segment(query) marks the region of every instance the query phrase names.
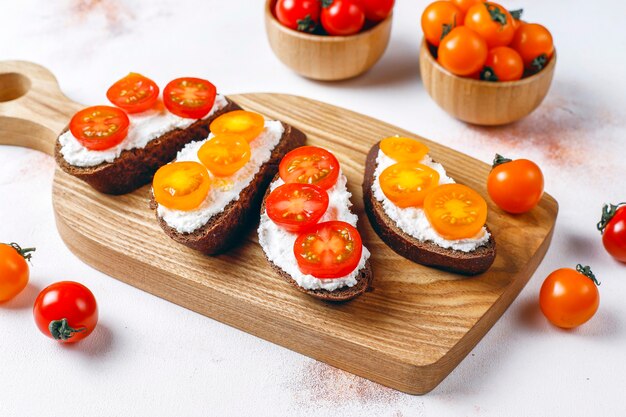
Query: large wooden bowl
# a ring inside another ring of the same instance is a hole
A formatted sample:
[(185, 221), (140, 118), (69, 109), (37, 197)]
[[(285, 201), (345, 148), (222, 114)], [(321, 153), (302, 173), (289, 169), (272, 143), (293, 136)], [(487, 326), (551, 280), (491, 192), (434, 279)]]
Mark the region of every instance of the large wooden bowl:
[(553, 76), (556, 63), (556, 53), (545, 68), (537, 74), (517, 81), (503, 82), (490, 82), (456, 76), (445, 69), (434, 58), (425, 41), (423, 40), (420, 53), (420, 67), (422, 80), (427, 91), (437, 104), (452, 116), (469, 123), (480, 125), (502, 125), (516, 121), (528, 115), (539, 106), (548, 92)]
[(275, 0), (266, 0), (265, 15), (266, 30), (270, 45), (275, 54), (283, 63), (302, 76), (317, 80), (331, 81), (347, 79), (357, 76), (367, 71), (381, 58), (389, 42), (392, 18), (392, 14), (368, 30), (352, 36), (323, 36), (304, 33), (292, 30), (280, 24), (273, 13)]

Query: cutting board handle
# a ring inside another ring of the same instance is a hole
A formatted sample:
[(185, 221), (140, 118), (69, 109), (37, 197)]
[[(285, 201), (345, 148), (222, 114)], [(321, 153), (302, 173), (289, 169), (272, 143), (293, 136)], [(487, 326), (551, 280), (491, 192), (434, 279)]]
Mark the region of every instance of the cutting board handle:
[(83, 106), (68, 99), (61, 91), (55, 76), (46, 68), (37, 64), (25, 61), (0, 61), (0, 145), (15, 145), (35, 149), (53, 155), (56, 138), (68, 123), (73, 114)]

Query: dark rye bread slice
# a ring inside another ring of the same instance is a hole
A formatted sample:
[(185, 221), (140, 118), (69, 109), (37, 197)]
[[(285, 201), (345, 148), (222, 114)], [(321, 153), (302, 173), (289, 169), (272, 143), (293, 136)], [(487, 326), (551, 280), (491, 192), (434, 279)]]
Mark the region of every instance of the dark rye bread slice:
[[(357, 279), (357, 284), (351, 287), (346, 287), (331, 291), (322, 289), (314, 290), (309, 290), (302, 287), (286, 272), (271, 261), (266, 255), (267, 260), (273, 270), (293, 286), (299, 290), (313, 297), (324, 301), (335, 302), (341, 302), (350, 300), (355, 298), (367, 291), (373, 280), (373, 273), (370, 262), (366, 261), (365, 266), (359, 272)], [(260, 214), (265, 213), (265, 201), (270, 193), (269, 186), (263, 198)], [(272, 181), (279, 179), (278, 174)]]
[(222, 212), (214, 216), (204, 225), (191, 233), (182, 233), (171, 227), (157, 214), (157, 204), (152, 194), (150, 207), (154, 210), (158, 223), (167, 235), (179, 243), (208, 255), (212, 255), (224, 252), (245, 237), (247, 230), (258, 221), (257, 213), (261, 204), (264, 192), (271, 180), (277, 172), (279, 163), (283, 156), (288, 152), (303, 145), (306, 141), (306, 135), (299, 130), (282, 122), (284, 129), (283, 134), (279, 142), (273, 150), (270, 159), (260, 169), (247, 187), (242, 190), (238, 200), (232, 201), (226, 206)]
[[(157, 138), (153, 139), (143, 148), (137, 148), (123, 151), (112, 163), (105, 162), (92, 167), (80, 167), (69, 164), (61, 153), (61, 144), (57, 138), (55, 148), (55, 158), (57, 163), (63, 171), (84, 181), (97, 190), (103, 193), (117, 195), (128, 193), (150, 182), (156, 170), (176, 157), (177, 152), (183, 148), (188, 142), (205, 139), (208, 135), (210, 123), (219, 116), (230, 111), (242, 109), (235, 103), (227, 98), (228, 104), (209, 118), (196, 121), (186, 129), (174, 129)], [(68, 127), (62, 133), (66, 132)]]
[(473, 275), (486, 271), (492, 264), (496, 255), (496, 244), (492, 234), (488, 243), (470, 252), (465, 252), (457, 250), (443, 248), (431, 242), (422, 242), (409, 235), (399, 228), (393, 220), (387, 216), (381, 202), (374, 197), (373, 192), (374, 173), (377, 165), (376, 161), (379, 150), (379, 143), (371, 147), (366, 160), (365, 173), (363, 185), (363, 194), (365, 210), (373, 228), (384, 242), (398, 254), (414, 262), (462, 274)]

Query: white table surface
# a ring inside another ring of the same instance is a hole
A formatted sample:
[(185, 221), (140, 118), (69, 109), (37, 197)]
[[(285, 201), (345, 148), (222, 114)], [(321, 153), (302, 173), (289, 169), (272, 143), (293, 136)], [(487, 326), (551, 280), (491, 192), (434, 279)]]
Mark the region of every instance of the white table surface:
[[(382, 60), (368, 74), (354, 80), (331, 84), (313, 82), (295, 75), (274, 57), (265, 38), (261, 0), (54, 0), (1, 1), (0, 6), (0, 59), (24, 59), (44, 64), (56, 74), (64, 92), (77, 102), (102, 103), (107, 85), (131, 70), (147, 74), (162, 84), (177, 76), (194, 75), (210, 78), (222, 92), (282, 92), (302, 95), (339, 105), (379, 118), (489, 162), (496, 151), (514, 157), (527, 157), (541, 164), (546, 180), (546, 189), (559, 201), (560, 211), (552, 245), (545, 259), (518, 298), (474, 350), (434, 391), (424, 396), (407, 396), (249, 335), (116, 281), (83, 264), (65, 247), (55, 228), (50, 193), (55, 161), (39, 152), (0, 146), (0, 240), (37, 246), (28, 288), (13, 301), (0, 305), (0, 416), (276, 416), (280, 415), (439, 416), (489, 416), (626, 415), (626, 266), (613, 260), (604, 250), (595, 227), (603, 201), (626, 201), (626, 105), (624, 1), (509, 1), (508, 8), (526, 7), (525, 19), (545, 23), (554, 35), (559, 59), (551, 91), (542, 106), (530, 117), (509, 127), (487, 129), (468, 126), (449, 117), (427, 96), (419, 78), (418, 51), (421, 35), (418, 18), (428, 1), (398, 0), (391, 42)], [(42, 336), (34, 325), (30, 308), (37, 293), (51, 282), (69, 279), (84, 283), (94, 292), (100, 306), (100, 323), (91, 338), (74, 346), (62, 346)], [(558, 267), (573, 267), (578, 262), (591, 265), (602, 282), (600, 310), (590, 322), (571, 332), (550, 327), (539, 311), (536, 297), (544, 276)]]

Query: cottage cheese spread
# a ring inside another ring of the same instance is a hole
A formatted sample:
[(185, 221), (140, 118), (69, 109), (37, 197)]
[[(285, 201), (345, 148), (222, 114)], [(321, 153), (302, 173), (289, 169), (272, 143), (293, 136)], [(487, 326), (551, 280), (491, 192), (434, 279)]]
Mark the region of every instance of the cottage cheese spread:
[[(374, 198), (381, 202), (384, 210), (388, 217), (392, 219), (401, 230), (422, 242), (429, 241), (447, 249), (452, 249), (467, 252), (472, 251), (488, 242), (490, 235), (484, 226), (476, 236), (470, 238), (455, 240), (447, 240), (440, 236), (433, 228), (430, 224), (422, 208), (413, 207), (403, 208), (398, 207), (385, 196), (380, 186), (379, 177), (383, 170), (397, 162), (379, 150), (376, 162), (377, 164), (374, 175), (373, 190)], [(447, 176), (446, 172), (442, 165), (432, 161), (431, 157), (427, 155), (419, 162), (437, 171), (440, 176), (439, 184), (445, 184), (454, 183), (453, 179)]]
[[(120, 156), (123, 151), (138, 148), (143, 148), (152, 140), (176, 128), (185, 129), (194, 123), (197, 119), (184, 118), (177, 116), (165, 109), (163, 103), (159, 101), (157, 107), (140, 113), (128, 114), (130, 124), (127, 137), (116, 146), (102, 151), (90, 150), (83, 146), (72, 134), (69, 130), (59, 137), (61, 148), (60, 152), (69, 164), (81, 167), (91, 167), (106, 162), (110, 163)], [(226, 106), (228, 103), (225, 97), (217, 94), (212, 110), (203, 118), (208, 118)]]
[[(277, 225), (263, 211), (258, 230), (259, 242), (269, 260), (279, 267), (293, 278), (297, 284), (306, 289), (311, 290), (323, 289), (330, 291), (345, 287), (351, 287), (357, 284), (357, 279), (367, 260), (370, 256), (370, 252), (363, 246), (360, 262), (354, 270), (346, 276), (334, 279), (320, 279), (308, 274), (304, 274), (299, 270), (293, 250), (294, 244), (298, 234), (289, 232)], [(352, 205), (350, 200), (351, 194), (346, 187), (347, 178), (341, 172), (335, 185), (328, 190), (329, 200), (329, 205), (327, 210), (320, 222), (335, 220), (344, 221), (356, 227), (358, 217), (349, 210)], [(272, 190), (285, 183), (279, 178), (269, 186)]]
[[(280, 141), (284, 131), (282, 123), (278, 121), (266, 121), (264, 129), (259, 136), (250, 142), (251, 152), (251, 158), (246, 165), (229, 177), (215, 177), (209, 172), (212, 181), (210, 190), (204, 202), (196, 209), (189, 211), (177, 210), (158, 205), (157, 210), (158, 215), (171, 227), (182, 233), (191, 233), (205, 224), (215, 215), (223, 211), (230, 202), (238, 200), (242, 190), (248, 186), (260, 169), (270, 158), (273, 150)], [(178, 153), (176, 161), (189, 161), (200, 162), (198, 158), (197, 153), (201, 146), (213, 137), (212, 133), (206, 140), (189, 143)]]

